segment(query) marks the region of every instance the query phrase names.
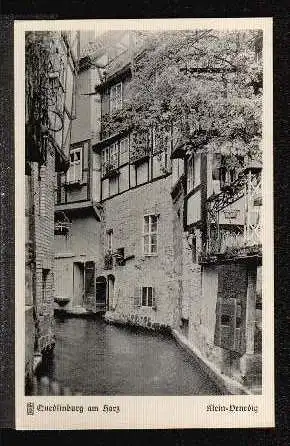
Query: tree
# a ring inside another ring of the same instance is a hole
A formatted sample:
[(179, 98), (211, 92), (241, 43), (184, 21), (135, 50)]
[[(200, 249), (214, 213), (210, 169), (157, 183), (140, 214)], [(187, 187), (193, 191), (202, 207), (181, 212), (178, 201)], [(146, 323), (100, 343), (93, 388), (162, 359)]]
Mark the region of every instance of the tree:
[(182, 31), (158, 33), (147, 38), (146, 51), (135, 58), (132, 64), (133, 74), (128, 96), (119, 122), (123, 122), (126, 116), (126, 125), (145, 133), (154, 127), (162, 138), (174, 129), (180, 134), (175, 140), (175, 145), (181, 145), (187, 150), (216, 150), (232, 154), (246, 155), (251, 158), (259, 156), (262, 130), (262, 61), (260, 56), (262, 49), (262, 31), (224, 32), (209, 30), (200, 31)]

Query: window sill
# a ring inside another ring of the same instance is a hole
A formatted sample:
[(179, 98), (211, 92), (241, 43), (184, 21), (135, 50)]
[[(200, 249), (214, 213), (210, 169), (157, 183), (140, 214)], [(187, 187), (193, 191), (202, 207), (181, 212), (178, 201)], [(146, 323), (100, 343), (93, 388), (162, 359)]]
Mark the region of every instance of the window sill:
[(145, 259), (147, 257), (157, 257), (158, 255), (158, 253), (153, 253), (149, 254), (144, 254)]

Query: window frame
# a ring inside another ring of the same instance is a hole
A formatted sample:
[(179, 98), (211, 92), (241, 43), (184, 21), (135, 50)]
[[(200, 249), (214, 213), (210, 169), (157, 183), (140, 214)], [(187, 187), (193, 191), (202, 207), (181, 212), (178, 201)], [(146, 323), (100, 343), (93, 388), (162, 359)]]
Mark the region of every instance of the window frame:
[[(109, 102), (109, 106), (110, 114), (114, 113), (114, 112), (119, 110), (122, 109), (123, 103), (123, 84), (122, 82), (118, 82), (118, 83), (113, 85), (110, 87)], [(116, 96), (116, 90), (120, 85), (120, 101), (117, 105)], [(112, 92), (115, 90), (115, 93)], [(114, 97), (113, 99), (113, 95), (115, 95)], [(114, 107), (113, 105), (114, 103)]]
[[(130, 143), (129, 136), (126, 136), (122, 138), (118, 141), (119, 152), (118, 150), (118, 167), (120, 167), (129, 164), (130, 160)], [(127, 160), (123, 162), (121, 162), (121, 146), (123, 142), (124, 144), (127, 140)]]
[[(156, 303), (155, 288), (152, 286), (141, 286), (140, 295), (140, 307), (143, 308), (152, 308), (152, 309), (156, 308)], [(149, 305), (149, 290), (151, 290), (151, 305)], [(145, 305), (143, 305), (143, 295), (145, 289)]]
[[(143, 217), (143, 232), (142, 236), (143, 238), (143, 255), (147, 257), (156, 256), (158, 255), (158, 224), (159, 216), (156, 214), (151, 213), (149, 214), (145, 214)], [(152, 231), (152, 217), (156, 217), (156, 231)], [(152, 246), (154, 246), (155, 244), (152, 243), (152, 236), (156, 237), (156, 252), (152, 252)], [(146, 252), (145, 247), (145, 237), (148, 237), (148, 252)], [(149, 217), (148, 226), (148, 230), (147, 232), (145, 231), (146, 217)]]
[[(70, 165), (67, 174), (67, 183), (70, 184), (82, 183), (83, 177), (83, 148), (81, 147), (77, 147), (75, 148), (71, 148), (69, 154), (70, 157), (72, 153), (74, 154), (78, 152), (80, 153), (80, 158), (79, 162), (74, 161), (72, 162), (70, 158)], [(79, 178), (76, 178), (75, 172), (75, 168), (76, 164), (81, 166), (80, 167), (80, 174)], [(72, 167), (74, 167), (73, 171), (74, 175), (72, 177)]]

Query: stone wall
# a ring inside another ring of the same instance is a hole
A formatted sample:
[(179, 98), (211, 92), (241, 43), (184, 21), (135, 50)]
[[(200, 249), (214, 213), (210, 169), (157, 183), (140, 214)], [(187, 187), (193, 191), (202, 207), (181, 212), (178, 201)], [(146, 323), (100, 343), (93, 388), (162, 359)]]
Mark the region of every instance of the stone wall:
[[(173, 227), (173, 215), (172, 200), (170, 194), (170, 176), (134, 189), (105, 201), (104, 205), (105, 215), (103, 237), (109, 229), (113, 231), (113, 250), (124, 247), (125, 257), (130, 257), (123, 266), (115, 266), (110, 270), (103, 270), (98, 273), (106, 277), (111, 274), (115, 279), (114, 296), (112, 306), (114, 312), (121, 318), (130, 320), (137, 324), (148, 325), (155, 323), (174, 326), (177, 322), (178, 281), (175, 266), (173, 243), (174, 238)], [(144, 214), (158, 214), (158, 252), (156, 256), (143, 256), (143, 218)], [(156, 302), (156, 309), (136, 305), (136, 294), (142, 286), (155, 288)]]
[[(71, 222), (71, 227), (68, 236), (62, 235), (56, 235), (54, 244), (55, 256), (55, 295), (58, 297), (63, 297), (71, 299), (64, 308), (69, 310), (76, 305), (81, 304), (74, 299), (74, 263), (78, 263), (83, 264), (88, 261), (94, 261), (96, 266), (96, 275), (102, 269), (103, 265), (102, 261), (103, 257), (101, 234), (102, 223), (98, 222), (91, 209), (87, 215), (74, 214), (70, 216)], [(95, 305), (90, 305), (90, 309), (94, 309)], [(54, 306), (58, 309), (58, 304)]]

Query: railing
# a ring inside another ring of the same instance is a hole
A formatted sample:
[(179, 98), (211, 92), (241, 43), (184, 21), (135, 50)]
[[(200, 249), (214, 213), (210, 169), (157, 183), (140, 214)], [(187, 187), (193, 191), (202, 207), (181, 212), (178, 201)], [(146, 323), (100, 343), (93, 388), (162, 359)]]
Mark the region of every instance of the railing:
[[(228, 257), (261, 256), (262, 241), (261, 236), (262, 197), (261, 180), (261, 169), (254, 169), (248, 168), (244, 173), (233, 185), (233, 187), (224, 191), (208, 200), (207, 215), (207, 240), (205, 248), (200, 257), (200, 263), (211, 261), (214, 257)], [(231, 212), (230, 208), (226, 208), (238, 200), (244, 196), (244, 220), (242, 224), (220, 224), (220, 211), (227, 212)]]
[(214, 234), (212, 231), (208, 241), (208, 248), (207, 250), (209, 254), (213, 254), (220, 253), (222, 254), (233, 249), (239, 249), (245, 247), (244, 240), (243, 228), (238, 227), (234, 229), (236, 230), (221, 229), (218, 235)]

